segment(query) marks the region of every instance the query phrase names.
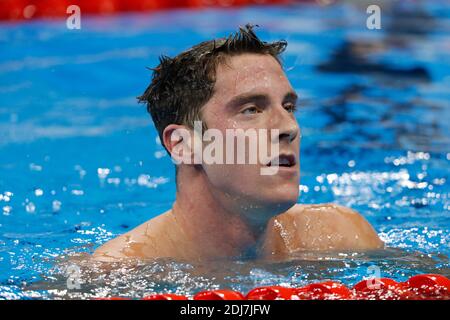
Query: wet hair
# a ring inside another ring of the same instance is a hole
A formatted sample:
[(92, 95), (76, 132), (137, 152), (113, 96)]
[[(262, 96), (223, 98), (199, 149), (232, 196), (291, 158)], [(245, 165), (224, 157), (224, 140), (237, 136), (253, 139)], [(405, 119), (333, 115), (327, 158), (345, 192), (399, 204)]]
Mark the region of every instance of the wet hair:
[(193, 128), (195, 120), (201, 120), (201, 107), (208, 102), (214, 92), (217, 66), (227, 57), (244, 53), (267, 54), (272, 56), (281, 64), (280, 55), (286, 48), (287, 42), (283, 40), (269, 43), (259, 39), (253, 31), (254, 25), (248, 24), (244, 27), (240, 27), (238, 32), (233, 33), (226, 38), (214, 39), (200, 43), (172, 58), (162, 55), (159, 60), (159, 65), (155, 68), (151, 68), (153, 75), (150, 84), (142, 95), (138, 97), (138, 101), (147, 104), (147, 110), (152, 118), (163, 144), (163, 131), (170, 124), (179, 124)]

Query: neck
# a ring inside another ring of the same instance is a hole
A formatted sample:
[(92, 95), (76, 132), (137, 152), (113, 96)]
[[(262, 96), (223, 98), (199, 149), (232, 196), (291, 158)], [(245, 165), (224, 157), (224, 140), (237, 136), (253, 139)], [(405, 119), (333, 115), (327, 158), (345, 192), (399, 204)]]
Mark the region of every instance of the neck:
[(225, 257), (240, 256), (248, 250), (255, 246), (258, 240), (264, 232), (264, 229), (254, 227), (247, 221), (243, 217), (239, 212), (231, 212), (234, 210), (224, 207), (214, 196), (212, 192), (213, 188), (202, 170), (190, 167), (178, 171), (178, 185), (176, 199), (172, 209), (171, 213), (180, 229), (184, 234), (189, 245), (194, 246), (199, 257)]

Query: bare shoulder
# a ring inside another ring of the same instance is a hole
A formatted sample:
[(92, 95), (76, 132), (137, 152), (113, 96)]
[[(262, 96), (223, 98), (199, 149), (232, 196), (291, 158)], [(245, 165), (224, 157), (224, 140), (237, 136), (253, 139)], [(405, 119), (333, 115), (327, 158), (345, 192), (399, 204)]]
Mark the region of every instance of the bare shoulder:
[(341, 223), (350, 223), (351, 228), (362, 229), (368, 229), (373, 230), (372, 226), (368, 222), (360, 213), (348, 207), (332, 203), (325, 203), (321, 204), (297, 204), (284, 213), (294, 218), (313, 219), (317, 222), (335, 225)]
[(384, 243), (380, 239), (374, 229), (366, 219), (359, 213), (351, 208), (331, 203), (324, 204), (304, 205), (296, 205), (287, 212), (294, 220), (299, 222), (302, 227), (300, 230), (304, 231), (307, 241), (311, 241), (320, 248), (325, 249), (337, 249), (360, 250), (378, 249), (384, 247)]
[(385, 246), (378, 236), (375, 230), (364, 217), (353, 209), (339, 205), (328, 203), (326, 204), (303, 205), (297, 204), (284, 213), (274, 218), (268, 230), (269, 237), (275, 239), (271, 241), (275, 251), (280, 251), (286, 253), (304, 250), (366, 250), (379, 249)]
[(136, 258), (143, 258), (158, 257), (161, 250), (158, 245), (158, 240), (161, 227), (165, 219), (164, 214), (145, 222), (132, 230), (113, 239), (107, 242), (101, 246), (94, 252), (93, 257), (96, 260), (109, 262), (123, 259)]

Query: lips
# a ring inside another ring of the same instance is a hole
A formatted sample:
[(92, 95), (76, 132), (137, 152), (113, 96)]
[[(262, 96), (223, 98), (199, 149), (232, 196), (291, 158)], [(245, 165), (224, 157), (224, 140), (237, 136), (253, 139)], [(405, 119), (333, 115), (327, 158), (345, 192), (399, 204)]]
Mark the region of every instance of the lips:
[(291, 167), (292, 167), (296, 165), (296, 159), (295, 155), (291, 154), (281, 154), (277, 157), (275, 157), (266, 165), (268, 166)]

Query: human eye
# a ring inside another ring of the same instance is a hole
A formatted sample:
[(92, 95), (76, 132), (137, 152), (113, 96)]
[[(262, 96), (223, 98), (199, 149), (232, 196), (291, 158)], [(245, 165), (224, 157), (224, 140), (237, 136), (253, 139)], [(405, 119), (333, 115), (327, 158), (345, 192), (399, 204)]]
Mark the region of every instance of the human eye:
[(297, 110), (297, 105), (293, 103), (286, 103), (284, 106), (284, 107), (288, 112), (293, 113)]
[(255, 106), (251, 106), (247, 107), (243, 109), (242, 109), (240, 113), (247, 115), (257, 114), (257, 113), (261, 111)]

